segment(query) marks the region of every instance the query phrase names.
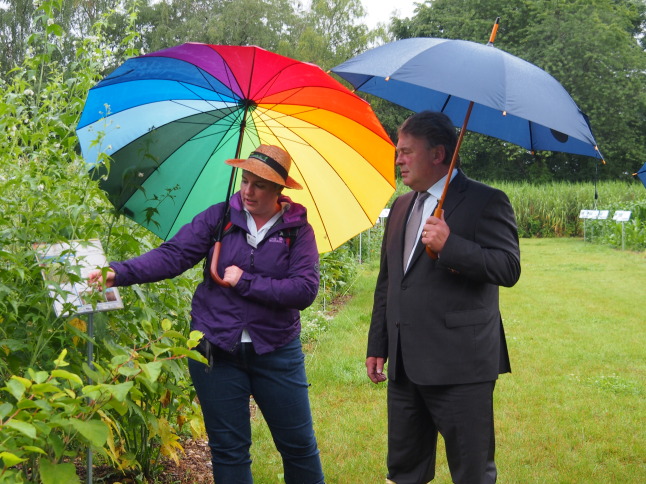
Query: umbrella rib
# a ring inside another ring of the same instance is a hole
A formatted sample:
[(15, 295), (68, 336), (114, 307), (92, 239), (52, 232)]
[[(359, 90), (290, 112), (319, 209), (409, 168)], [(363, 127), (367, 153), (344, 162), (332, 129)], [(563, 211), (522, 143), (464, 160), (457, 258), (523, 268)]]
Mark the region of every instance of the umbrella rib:
[[(219, 141), (214, 147), (209, 158), (215, 154), (219, 150), (221, 146), (227, 142), (237, 134), (232, 128), (240, 123), (234, 122), (230, 124), (230, 127), (219, 132), (200, 136), (195, 136), (191, 139), (200, 139), (222, 133), (230, 133), (228, 137), (225, 135), (221, 137)], [(190, 197), (196, 185), (193, 185), (188, 191), (187, 195), (181, 205), (170, 225), (171, 229), (174, 226), (181, 213), (183, 208), (186, 204)], [(208, 163), (205, 163), (200, 172), (201, 173), (204, 171)], [(208, 127), (212, 125), (205, 125)], [(198, 179), (200, 175), (195, 178)]]
[[(262, 120), (262, 117), (258, 116), (255, 124), (258, 131), (262, 131), (258, 126), (260, 122), (265, 128), (267, 132), (272, 134), (280, 143), (282, 148), (288, 151), (282, 140), (264, 120)], [(329, 242), (332, 246), (330, 237), (331, 235), (328, 231), (320, 212), (319, 205), (312, 195), (312, 200), (315, 207), (325, 234), (326, 238)], [(312, 146), (291, 130), (290, 132), (297, 136), (301, 144), (312, 147), (314, 150), (314, 147)], [(303, 177), (301, 175), (304, 185), (308, 187), (308, 191), (311, 195), (311, 192), (308, 181)], [(275, 117), (269, 115), (269, 110), (265, 111), (265, 115), (278, 122), (278, 118), (273, 118)], [(295, 162), (294, 167), (300, 172), (299, 166)], [(293, 140), (297, 142), (299, 141)]]
[(449, 103), (452, 97), (453, 96), (449, 94), (446, 98), (446, 99), (440, 111), (443, 112), (445, 112), (445, 110)]
[[(289, 115), (281, 113), (280, 116), (270, 116), (274, 120), (278, 122), (282, 118), (296, 117), (296, 115), (318, 110), (321, 110), (321, 108), (313, 108), (309, 109), (304, 109), (298, 113), (294, 113)], [(320, 129), (325, 131), (332, 135), (329, 131), (311, 121), (306, 122), (313, 127), (309, 128), (301, 128), (304, 129), (311, 129), (313, 130)], [(278, 138), (268, 126), (267, 129), (268, 131)], [(385, 176), (381, 175), (381, 176), (386, 182), (390, 184), (390, 183)], [(301, 144), (308, 145), (310, 144), (303, 140)], [(364, 157), (360, 157), (365, 161), (363, 162), (369, 163)], [(354, 120), (352, 121), (360, 125), (362, 124)], [(267, 109), (267, 116), (269, 116), (269, 109)], [(334, 136), (338, 139), (341, 139), (337, 136)], [(366, 213), (367, 218), (369, 218)], [(275, 111), (271, 111), (272, 113)], [(341, 179), (343, 178), (339, 176)], [(289, 130), (292, 132), (294, 131)], [(298, 137), (301, 139), (303, 138)], [(365, 209), (364, 212), (365, 214)]]
[[(322, 159), (326, 159), (316, 148), (306, 141), (300, 136), (290, 129), (290, 132), (299, 137), (298, 140), (292, 140), (306, 146), (308, 146), (318, 153)], [(260, 133), (262, 131), (258, 125), (260, 121), (266, 129), (265, 132), (270, 133), (280, 141), (280, 137), (274, 133), (273, 129), (265, 123), (259, 115), (259, 121), (256, 122), (257, 129)], [(352, 190), (351, 191), (348, 186), (348, 191), (355, 200), (357, 204), (361, 209), (368, 221), (372, 222), (363, 205)], [(280, 124), (280, 118), (289, 117), (289, 116), (282, 114), (279, 116), (273, 116), (269, 114), (269, 109), (264, 114)], [(332, 246), (330, 235), (323, 221), (323, 217), (320, 216), (320, 212), (317, 208), (327, 239)], [(307, 122), (313, 127), (309, 128), (304, 128), (315, 130), (320, 129), (324, 130), (323, 127), (319, 126), (312, 122)], [(330, 164), (330, 166), (336, 174), (339, 180), (342, 180), (347, 188), (347, 184), (337, 171)], [(362, 156), (353, 148), (353, 151), (362, 159), (364, 163), (368, 163), (366, 159)], [(305, 177), (301, 177), (305, 185), (309, 186)], [(314, 205), (318, 207), (318, 203), (312, 198)], [(338, 139), (339, 138), (326, 130), (328, 133)], [(304, 110), (301, 112), (308, 112), (311, 110)], [(282, 147), (286, 149), (283, 143), (281, 142)], [(321, 108), (316, 108), (313, 110), (318, 110)], [(296, 164), (296, 169), (300, 171)], [(383, 175), (379, 175), (386, 179)], [(349, 144), (348, 147), (352, 148)], [(387, 179), (385, 181), (389, 183)]]
[[(251, 99), (258, 99), (262, 98), (265, 94), (261, 94), (261, 92), (268, 93), (273, 85), (277, 82), (279, 78), (284, 72), (290, 68), (300, 66), (304, 63), (297, 61), (293, 61), (292, 59), (292, 63), (284, 67), (280, 70), (275, 72), (275, 74), (261, 86), (258, 87), (255, 93), (248, 92), (248, 97)], [(252, 72), (254, 67), (252, 66)], [(251, 83), (249, 83), (249, 84), (251, 88)], [(255, 61), (255, 54), (254, 59)]]

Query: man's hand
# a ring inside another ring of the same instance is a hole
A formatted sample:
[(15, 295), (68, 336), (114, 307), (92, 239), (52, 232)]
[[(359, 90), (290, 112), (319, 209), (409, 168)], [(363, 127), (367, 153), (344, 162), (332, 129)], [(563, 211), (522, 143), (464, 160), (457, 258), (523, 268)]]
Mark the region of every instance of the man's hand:
[(423, 227), (421, 240), (423, 244), (430, 248), (434, 253), (439, 254), (443, 248), (450, 234), (450, 230), (444, 219), (444, 212), (442, 209), (441, 214), (441, 218), (430, 216)]
[(384, 366), (386, 359), (381, 357), (367, 357), (366, 362), (367, 374), (371, 381), (376, 384), (381, 382), (386, 381), (387, 377), (383, 372)]

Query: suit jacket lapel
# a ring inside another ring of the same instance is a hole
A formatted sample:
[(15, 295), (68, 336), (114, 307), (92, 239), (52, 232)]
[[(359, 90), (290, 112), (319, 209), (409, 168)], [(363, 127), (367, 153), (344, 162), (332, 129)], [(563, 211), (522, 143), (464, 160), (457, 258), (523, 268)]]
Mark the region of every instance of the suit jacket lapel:
[[(445, 221), (450, 224), (448, 221), (452, 212), (461, 202), (464, 198), (464, 192), (466, 189), (468, 180), (461, 170), (458, 170), (458, 172), (454, 179), (450, 182), (446, 197), (444, 201), (443, 206)], [(420, 239), (414, 249), (413, 254), (409, 268), (410, 269), (415, 262), (421, 255), (426, 253), (426, 247), (422, 244)], [(401, 247), (402, 259), (403, 257), (403, 234), (402, 232), (401, 242)], [(410, 201), (408, 205), (408, 214), (412, 208), (412, 201)], [(401, 230), (405, 232), (405, 222)]]
[(467, 187), (468, 179), (460, 169), (457, 174), (450, 184), (443, 206), (445, 221), (448, 221), (454, 209), (461, 203), (465, 196), (464, 193)]

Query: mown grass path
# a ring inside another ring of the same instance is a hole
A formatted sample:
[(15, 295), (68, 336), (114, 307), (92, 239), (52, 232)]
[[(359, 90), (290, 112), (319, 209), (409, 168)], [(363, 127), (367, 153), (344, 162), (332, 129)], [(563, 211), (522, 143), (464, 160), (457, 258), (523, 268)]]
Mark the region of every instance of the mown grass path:
[[(586, 243), (578, 239), (526, 239), (521, 242), (523, 274), (515, 288), (501, 290), (502, 309), (514, 373), (500, 377), (496, 390), (497, 458), (500, 483), (646, 483), (646, 350), (646, 318), (643, 306), (646, 301), (646, 254), (623, 252)], [(307, 357), (315, 424), (328, 484), (371, 484), (384, 482), (386, 443), (386, 385), (374, 385), (366, 378), (364, 366), (366, 337), (372, 303), (372, 292), (377, 269), (375, 260), (364, 265), (352, 289), (353, 298), (340, 309)], [(254, 472), (257, 483), (280, 483), (281, 465), (261, 417), (254, 426)], [(451, 482), (440, 441), (436, 480), (440, 484)]]

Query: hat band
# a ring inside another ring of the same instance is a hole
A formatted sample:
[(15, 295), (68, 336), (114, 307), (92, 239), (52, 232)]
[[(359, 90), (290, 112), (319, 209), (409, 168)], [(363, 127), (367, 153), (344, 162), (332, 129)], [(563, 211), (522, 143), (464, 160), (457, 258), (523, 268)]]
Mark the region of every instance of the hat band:
[(261, 152), (253, 151), (249, 156), (249, 158), (257, 159), (267, 165), (271, 168), (281, 176), (283, 180), (287, 180), (288, 173), (286, 169), (282, 165), (272, 158)]

